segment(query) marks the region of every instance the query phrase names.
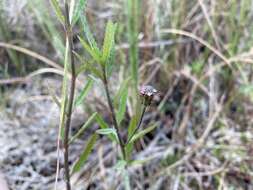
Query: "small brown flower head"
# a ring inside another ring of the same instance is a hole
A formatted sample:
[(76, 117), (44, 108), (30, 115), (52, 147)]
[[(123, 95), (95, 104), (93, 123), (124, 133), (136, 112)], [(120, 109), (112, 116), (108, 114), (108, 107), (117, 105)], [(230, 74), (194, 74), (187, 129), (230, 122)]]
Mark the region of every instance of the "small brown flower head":
[(144, 106), (149, 106), (151, 103), (155, 94), (157, 93), (157, 90), (153, 87), (149, 85), (145, 85), (141, 87), (139, 91), (141, 98), (142, 104), (146, 105)]

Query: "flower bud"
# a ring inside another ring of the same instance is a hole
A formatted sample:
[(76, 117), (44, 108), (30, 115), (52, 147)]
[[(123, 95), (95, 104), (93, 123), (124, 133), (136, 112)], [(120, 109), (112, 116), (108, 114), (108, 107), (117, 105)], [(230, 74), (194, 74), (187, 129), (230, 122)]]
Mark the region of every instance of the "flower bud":
[(157, 93), (157, 90), (153, 87), (149, 85), (146, 85), (142, 86), (139, 90), (139, 91), (142, 103), (143, 104), (146, 106), (149, 106), (151, 103), (155, 94)]

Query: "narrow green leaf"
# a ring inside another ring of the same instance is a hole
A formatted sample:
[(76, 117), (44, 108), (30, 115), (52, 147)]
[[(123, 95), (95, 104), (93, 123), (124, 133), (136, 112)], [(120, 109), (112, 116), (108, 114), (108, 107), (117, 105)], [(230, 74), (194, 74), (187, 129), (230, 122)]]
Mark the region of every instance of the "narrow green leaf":
[(100, 117), (102, 116), (98, 115), (96, 116), (96, 120), (101, 128), (103, 129), (110, 128), (107, 123), (103, 120), (104, 119)]
[(88, 128), (94, 120), (97, 114), (97, 112), (96, 112), (94, 113), (93, 113), (85, 123), (84, 125), (83, 123), (83, 125), (74, 136), (70, 139), (69, 144), (70, 144), (81, 135), (84, 131), (84, 130)]
[(76, 0), (68, 0), (69, 2), (68, 1), (69, 6), (68, 4), (69, 8), (69, 18), (70, 24), (71, 24), (73, 16), (76, 3)]
[(89, 78), (86, 84), (82, 90), (79, 95), (76, 99), (74, 103), (74, 107), (81, 105), (87, 95), (91, 88), (94, 82), (93, 79)]
[(61, 101), (61, 106), (60, 121), (60, 136), (63, 141), (64, 138), (64, 133), (65, 129), (64, 127), (66, 119), (66, 107), (67, 105), (68, 99), (67, 97)]
[(126, 4), (127, 10), (127, 18), (128, 22), (127, 26), (128, 32), (127, 30), (128, 37), (128, 41), (130, 46), (129, 49), (129, 60), (131, 67), (131, 75), (134, 81), (135, 88), (137, 91), (138, 79), (138, 69), (139, 55), (138, 40), (139, 18), (139, 14), (140, 2), (135, 0), (127, 0), (127, 6)]
[(80, 156), (80, 157), (76, 162), (73, 167), (71, 174), (72, 175), (76, 172), (80, 171), (80, 170), (83, 166), (88, 158), (88, 157), (90, 154), (93, 148), (93, 147), (95, 144), (97, 138), (97, 134), (93, 134), (88, 141), (88, 142), (85, 148)]
[(102, 79), (103, 78), (102, 73), (100, 70), (93, 66), (89, 63), (87, 65), (88, 70), (96, 77), (100, 79)]
[(122, 95), (120, 99), (119, 106), (119, 107), (116, 114), (117, 123), (120, 124), (123, 119), (125, 115), (127, 105), (128, 89), (129, 88), (125, 88), (122, 92)]
[(82, 10), (83, 12), (86, 6), (86, 0), (79, 0), (75, 7), (73, 16), (72, 20), (73, 21), (71, 22), (73, 27), (75, 24), (78, 20), (79, 19), (82, 12)]
[(111, 50), (111, 53), (110, 53), (108, 58), (105, 63), (106, 71), (106, 73), (108, 77), (111, 76), (111, 75), (113, 71), (114, 66), (113, 68), (114, 64), (115, 66), (115, 46), (114, 44)]
[(80, 37), (78, 37), (80, 42), (81, 42), (81, 43), (83, 47), (90, 55), (97, 63), (101, 63), (101, 58), (99, 57), (101, 57), (100, 53), (97, 52), (90, 47), (89, 44), (86, 43), (85, 40), (84, 40)]
[(102, 135), (112, 135), (116, 137), (117, 137), (117, 134), (115, 129), (111, 128), (107, 128), (105, 129), (100, 129), (96, 130), (96, 133)]
[(135, 141), (139, 139), (140, 138), (141, 138), (147, 134), (148, 133), (155, 129), (157, 127), (157, 123), (156, 123), (151, 126), (141, 131), (134, 135), (132, 139), (131, 138), (130, 143)]
[(133, 147), (134, 144), (130, 142), (127, 144), (126, 143), (125, 151), (126, 149), (127, 160), (131, 160), (131, 155), (134, 145)]
[[(133, 116), (132, 117), (130, 123), (128, 127), (128, 138), (130, 138), (130, 137), (134, 131), (137, 125), (137, 116), (135, 115)], [(130, 160), (130, 158), (133, 148), (133, 144), (134, 143), (130, 142), (126, 145), (126, 154), (128, 159)]]
[(107, 24), (105, 34), (103, 46), (102, 58), (102, 62), (105, 63), (107, 63), (111, 55), (115, 44), (115, 41), (114, 37), (115, 39), (116, 24), (113, 24), (110, 20)]
[(103, 128), (105, 129), (100, 129), (96, 130), (96, 133), (99, 134), (109, 136), (109, 138), (117, 139), (117, 134), (115, 129), (113, 128)]
[(93, 80), (96, 84), (97, 85), (98, 85), (100, 89), (101, 85), (101, 81), (97, 78), (92, 75), (88, 75), (89, 77), (93, 79)]
[(61, 95), (62, 93), (61, 102), (60, 120), (60, 131), (61, 137), (63, 140), (64, 134), (64, 130), (66, 107), (68, 101), (67, 94), (67, 89), (68, 71), (69, 52), (69, 46), (68, 39), (67, 37), (66, 44), (65, 52), (64, 63), (64, 75), (62, 85), (62, 90)]
[(33, 0), (31, 1), (27, 1), (28, 4), (30, 8), (38, 22), (38, 26), (39, 26), (41, 31), (48, 41), (54, 48), (60, 59), (60, 62), (63, 66), (64, 58), (64, 54), (65, 48), (64, 43), (62, 37), (59, 32), (54, 20), (52, 18), (50, 14), (50, 11), (48, 11), (48, 3), (47, 1), (39, 0)]
[(96, 130), (96, 133), (104, 135), (112, 134), (116, 134), (116, 130), (112, 128), (106, 128), (104, 129), (100, 129)]
[(65, 22), (65, 18), (64, 15), (61, 10), (58, 0), (50, 0), (51, 3), (53, 7), (57, 17), (62, 24), (66, 23)]
[(129, 84), (129, 82), (131, 79), (129, 76), (128, 78), (124, 80), (121, 84), (119, 89), (114, 97), (113, 102), (114, 100), (114, 104), (116, 107), (119, 103), (119, 102), (124, 90), (127, 88), (128, 88)]
[(101, 53), (95, 40), (95, 38), (94, 38), (92, 33), (91, 32), (87, 21), (85, 15), (81, 15), (80, 17), (83, 30), (84, 33), (86, 38), (87, 39), (90, 46), (92, 50), (93, 50), (97, 53), (95, 54), (101, 54)]
[(128, 137), (129, 139), (131, 135), (132, 137), (132, 134), (137, 126), (137, 116), (135, 115), (133, 116), (132, 117), (130, 123), (128, 127)]
[(85, 72), (87, 69), (87, 64), (83, 64), (77, 68), (76, 69), (76, 76), (77, 76), (81, 73)]
[[(107, 123), (105, 122), (101, 116), (97, 114), (95, 118), (97, 122), (101, 128), (102, 129), (111, 129)], [(111, 140), (117, 142), (118, 142), (118, 139), (114, 136), (116, 135), (110, 134), (108, 134), (108, 136), (110, 139)]]
[(124, 80), (120, 86), (120, 88), (115, 96), (113, 100), (115, 108), (116, 107), (118, 107), (116, 115), (116, 118), (119, 125), (123, 119), (126, 111), (127, 104), (128, 88), (129, 83), (130, 79), (131, 78), (128, 78)]
[(78, 69), (77, 67), (76, 73), (76, 77), (77, 76), (81, 73), (87, 70), (96, 77), (101, 79), (102, 77), (102, 72), (93, 65), (93, 63), (89, 62), (91, 61), (86, 60), (78, 54), (76, 52), (74, 53), (75, 55), (79, 60), (82, 64), (81, 65)]
[(76, 73), (78, 75), (86, 70), (87, 70), (92, 73), (92, 74), (98, 78), (102, 79), (102, 73), (99, 69), (94, 66), (94, 64), (87, 60), (86, 60), (79, 55), (80, 54), (75, 53), (76, 57), (79, 59), (82, 64), (77, 70)]

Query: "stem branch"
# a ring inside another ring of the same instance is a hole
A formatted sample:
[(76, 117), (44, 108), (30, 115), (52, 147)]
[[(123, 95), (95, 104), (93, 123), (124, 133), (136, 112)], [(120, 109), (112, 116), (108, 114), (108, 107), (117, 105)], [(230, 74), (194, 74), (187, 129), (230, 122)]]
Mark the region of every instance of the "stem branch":
[(67, 2), (65, 0), (65, 24), (66, 40), (68, 41), (70, 57), (71, 75), (70, 93), (69, 98), (68, 108), (67, 112), (67, 116), (64, 133), (64, 165), (66, 180), (66, 188), (67, 190), (71, 190), (70, 178), (69, 163), (69, 134), (71, 123), (72, 110), (74, 98), (75, 90), (75, 84), (76, 80), (75, 67), (73, 51), (74, 50), (73, 41), (72, 26), (71, 28), (69, 17), (69, 7)]
[(128, 139), (126, 144), (128, 144), (139, 129), (141, 125), (143, 119), (147, 106), (144, 105), (142, 112), (141, 117), (137, 126), (134, 131)]
[(114, 109), (110, 95), (108, 84), (105, 68), (103, 68), (103, 81), (106, 93), (108, 105), (109, 105), (110, 110), (113, 122), (113, 124), (116, 130), (117, 136), (119, 140), (120, 147), (123, 157), (124, 161), (126, 159), (126, 155), (124, 145), (123, 140), (121, 136), (119, 131), (119, 127), (117, 123), (116, 117)]

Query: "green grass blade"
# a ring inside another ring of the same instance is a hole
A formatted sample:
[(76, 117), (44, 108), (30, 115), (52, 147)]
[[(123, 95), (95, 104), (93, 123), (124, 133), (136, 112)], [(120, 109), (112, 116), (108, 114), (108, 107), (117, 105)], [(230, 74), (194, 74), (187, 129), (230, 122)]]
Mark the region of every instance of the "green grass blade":
[(82, 103), (90, 90), (94, 82), (92, 78), (89, 78), (86, 84), (82, 90), (77, 98), (76, 98), (74, 103), (74, 107), (76, 107), (82, 104)]
[(65, 49), (63, 40), (60, 34), (59, 33), (57, 28), (49, 13), (48, 9), (47, 4), (48, 3), (43, 0), (32, 0), (34, 1), (29, 1), (28, 5), (32, 12), (34, 12), (36, 18), (38, 22), (39, 27), (40, 27), (43, 34), (44, 34), (48, 41), (54, 48), (54, 49), (57, 53), (58, 54), (61, 61), (60, 61), (63, 65), (64, 59), (64, 55)]
[[(8, 41), (12, 39), (12, 37), (9, 31), (10, 31), (8, 24), (6, 22), (6, 18), (4, 18), (4, 16), (2, 12), (0, 12), (0, 40), (4, 41)], [(21, 73), (23, 68), (22, 63), (19, 56), (18, 56), (17, 52), (7, 49), (7, 52), (9, 57), (11, 61), (15, 66), (19, 74)], [(3, 6), (1, 3), (0, 6)], [(5, 64), (0, 64), (3, 65)], [(1, 69), (1, 65), (0, 67)]]
[(102, 129), (109, 128), (111, 128), (109, 126), (103, 119), (100, 115), (97, 115), (96, 118), (96, 120), (99, 125)]
[(74, 11), (76, 4), (76, 0), (67, 0), (69, 5), (69, 19), (71, 25), (72, 23), (72, 22)]
[(70, 144), (76, 140), (74, 139), (77, 139), (84, 131), (84, 130), (88, 128), (94, 120), (97, 114), (97, 112), (96, 112), (94, 113), (93, 113), (85, 123), (84, 125), (83, 123), (83, 125), (74, 136), (70, 139), (69, 144)]
[(128, 41), (130, 45), (129, 54), (129, 58), (131, 66), (131, 75), (134, 81), (135, 87), (137, 91), (138, 79), (138, 58), (139, 60), (138, 53), (138, 22), (139, 14), (138, 16), (139, 8), (139, 1), (133, 0), (126, 0), (127, 2), (127, 9), (128, 27)]
[(61, 10), (58, 0), (50, 0), (51, 3), (53, 7), (57, 17), (62, 24), (66, 23), (65, 22), (65, 18), (64, 15)]
[(64, 75), (62, 85), (62, 90), (61, 94), (62, 94), (61, 100), (61, 104), (60, 119), (60, 131), (61, 137), (63, 140), (64, 132), (65, 116), (66, 111), (67, 97), (67, 84), (68, 76), (67, 78), (68, 73), (68, 69), (69, 53), (69, 46), (68, 39), (66, 39), (65, 57), (64, 64)]
[(72, 22), (71, 21), (72, 25), (73, 26), (74, 26), (80, 17), (83, 10), (84, 11), (86, 6), (86, 2), (88, 1), (84, 0), (79, 0), (77, 4), (76, 2), (76, 4), (73, 15)]
[(71, 175), (72, 175), (77, 172), (80, 171), (80, 170), (84, 165), (93, 148), (94, 144), (95, 145), (97, 137), (97, 134), (93, 134), (88, 141), (88, 142), (81, 155), (80, 156), (80, 157), (76, 162), (73, 167), (72, 172), (71, 170)]

